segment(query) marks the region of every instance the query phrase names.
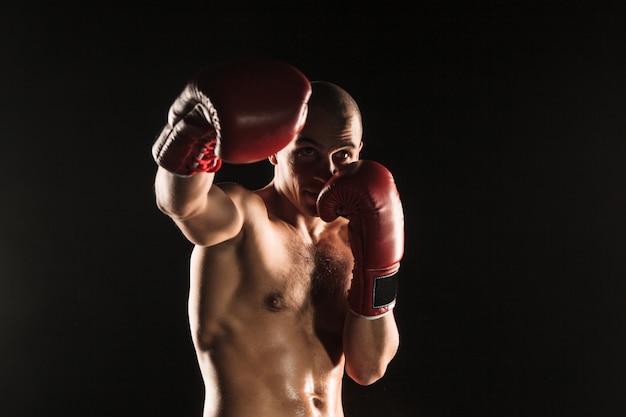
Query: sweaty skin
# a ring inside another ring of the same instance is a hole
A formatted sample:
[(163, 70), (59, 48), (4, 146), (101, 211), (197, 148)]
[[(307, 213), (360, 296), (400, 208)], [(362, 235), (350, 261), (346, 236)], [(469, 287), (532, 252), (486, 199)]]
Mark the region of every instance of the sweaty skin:
[(191, 280), (189, 302), (189, 317), (193, 340), (206, 389), (204, 417), (248, 417), (343, 416), (342, 381), (345, 372), (359, 384), (368, 385), (381, 377), (398, 348), (398, 335), (393, 313), (376, 320), (361, 319), (349, 312), (346, 299), (354, 265), (347, 234), (347, 220), (342, 218), (327, 224), (317, 217), (315, 205), (318, 193), (337, 169), (357, 159), (362, 145), (360, 115), (356, 106), (345, 92), (327, 84), (317, 84), (310, 102), (307, 123), (297, 138), (284, 149), (269, 158), (275, 169), (274, 180), (263, 189), (251, 192), (236, 184), (213, 184), (214, 173), (201, 173), (188, 178), (177, 177), (159, 167), (155, 187), (159, 207), (172, 218), (187, 238), (195, 244), (191, 259)]

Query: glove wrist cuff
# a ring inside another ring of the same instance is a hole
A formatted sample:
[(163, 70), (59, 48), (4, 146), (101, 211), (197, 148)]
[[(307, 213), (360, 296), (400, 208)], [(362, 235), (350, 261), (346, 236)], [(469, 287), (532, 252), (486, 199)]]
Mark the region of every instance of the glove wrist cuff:
[(383, 312), (375, 315), (366, 315), (360, 314), (354, 310), (350, 309), (350, 312), (357, 317), (362, 319), (369, 320), (376, 320), (381, 318), (393, 312), (393, 310), (395, 306), (395, 300), (393, 303), (385, 308)]

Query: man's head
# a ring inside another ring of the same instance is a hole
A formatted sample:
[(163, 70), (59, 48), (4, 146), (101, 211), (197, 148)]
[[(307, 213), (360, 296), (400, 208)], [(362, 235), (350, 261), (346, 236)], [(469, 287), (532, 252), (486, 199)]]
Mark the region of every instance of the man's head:
[(289, 145), (277, 153), (268, 158), (275, 167), (274, 184), (277, 190), (288, 198), (292, 204), (304, 214), (313, 216), (317, 214), (315, 206), (318, 193), (326, 182), (339, 168), (357, 160), (362, 146), (362, 130), (361, 113), (355, 100), (344, 90), (335, 84), (317, 81), (312, 83), (312, 93), (309, 103), (307, 120), (301, 132)]
[[(340, 87), (332, 83), (321, 81), (315, 81), (311, 83), (312, 89), (312, 93), (309, 100), (309, 115), (321, 110), (330, 113), (346, 120), (352, 121), (358, 125), (359, 139), (362, 134), (361, 115), (359, 108), (356, 102), (350, 94)], [(305, 125), (305, 129), (316, 121), (309, 116)]]

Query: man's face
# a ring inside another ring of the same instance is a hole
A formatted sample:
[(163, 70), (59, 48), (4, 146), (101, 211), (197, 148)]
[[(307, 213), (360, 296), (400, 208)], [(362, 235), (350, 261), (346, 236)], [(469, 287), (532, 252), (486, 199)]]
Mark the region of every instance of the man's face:
[(361, 139), (362, 129), (359, 117), (332, 114), (321, 108), (309, 108), (308, 118), (305, 126), (296, 139), (274, 156), (270, 157), (270, 161), (276, 166), (274, 183), (278, 191), (285, 195), (296, 208), (305, 215), (317, 216), (316, 203), (319, 192), (336, 171), (342, 167), (359, 159), (359, 155), (362, 145)]

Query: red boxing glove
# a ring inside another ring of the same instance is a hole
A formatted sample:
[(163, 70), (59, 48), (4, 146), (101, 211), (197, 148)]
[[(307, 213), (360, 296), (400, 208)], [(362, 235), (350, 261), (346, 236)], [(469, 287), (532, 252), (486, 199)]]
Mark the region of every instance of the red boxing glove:
[(168, 123), (159, 135), (152, 148), (153, 157), (158, 164), (173, 173), (184, 176), (190, 176), (198, 172), (215, 172), (220, 168), (222, 160), (231, 163), (250, 163), (262, 160), (283, 148), (296, 137), (304, 125), (307, 113), (307, 103), (311, 93), (310, 82), (299, 70), (285, 63), (269, 60), (228, 61), (205, 69), (193, 77), (169, 109)]
[(397, 275), (404, 248), (404, 215), (398, 192), (392, 175), (384, 166), (374, 161), (359, 160), (343, 168), (328, 181), (318, 197), (317, 206), (320, 218), (328, 223), (341, 216), (349, 219), (348, 231), (350, 243), (355, 262), (352, 281), (348, 296), (348, 302), (351, 310), (361, 317), (375, 319), (392, 310), (395, 305), (397, 290)]

